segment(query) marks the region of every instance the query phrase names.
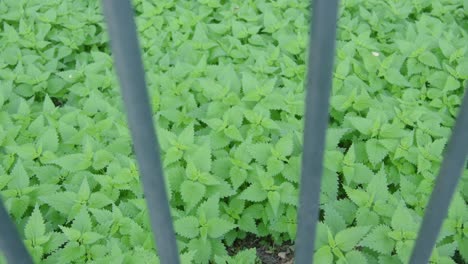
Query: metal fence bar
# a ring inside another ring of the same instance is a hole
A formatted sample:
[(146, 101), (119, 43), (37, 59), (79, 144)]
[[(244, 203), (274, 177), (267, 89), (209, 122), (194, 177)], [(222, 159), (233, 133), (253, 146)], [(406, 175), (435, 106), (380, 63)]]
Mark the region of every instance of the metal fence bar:
[(17, 230), (16, 226), (12, 221), (0, 197), (0, 250), (4, 255), (8, 263), (29, 264), (33, 263), (32, 259), (24, 244), (20, 235)]
[(415, 245), (410, 260), (410, 264), (415, 264), (428, 263), (442, 224), (446, 216), (458, 182), (461, 177), (467, 157), (468, 151), (468, 88), (467, 86), (463, 101), (460, 107), (458, 117), (448, 144), (434, 188), (425, 211), (425, 215), (423, 219)]
[(329, 97), (332, 84), (332, 74), (334, 63), (336, 30), (338, 10), (338, 0), (314, 0), (312, 6), (311, 31), (309, 41), (306, 100), (304, 135), (302, 163), (298, 219), (298, 227), (295, 250), (295, 263), (302, 264), (312, 264), (313, 258), (316, 230), (316, 225), (318, 220), (321, 179), (323, 171), (323, 164), (326, 132), (328, 124)]
[(127, 112), (128, 121), (141, 176), (141, 180), (150, 217), (151, 224), (161, 263), (175, 264), (179, 262), (179, 256), (165, 187), (158, 143), (154, 128), (150, 103), (146, 86), (144, 71), (133, 13), (133, 9), (129, 0), (103, 0), (103, 8), (110, 38), (110, 43), (114, 58), (115, 67), (119, 77), (123, 98)]

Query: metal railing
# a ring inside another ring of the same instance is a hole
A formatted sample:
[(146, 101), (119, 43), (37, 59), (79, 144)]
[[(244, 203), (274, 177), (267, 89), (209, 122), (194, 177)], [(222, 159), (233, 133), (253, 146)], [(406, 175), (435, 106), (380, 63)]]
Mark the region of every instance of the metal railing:
[[(161, 263), (176, 264), (180, 262), (164, 181), (157, 138), (154, 129), (150, 103), (147, 90), (132, 7), (129, 0), (103, 0), (104, 14), (108, 27), (111, 47), (126, 109), (128, 122), (132, 137), (153, 233)], [(302, 264), (312, 263), (317, 222), (319, 218), (319, 202), (326, 131), (328, 123), (328, 111), (334, 61), (338, 0), (314, 0), (312, 6), (312, 13), (308, 63), (304, 136), (298, 219), (298, 229), (295, 247), (295, 263)], [(466, 91), (435, 185), (434, 190), (429, 201), (410, 260), (411, 264), (428, 263), (443, 221), (446, 215), (457, 184), (461, 176), (468, 152), (468, 139), (465, 134), (468, 129), (468, 95)], [(21, 239), (2, 202), (0, 204), (0, 248), (9, 263), (33, 263)]]

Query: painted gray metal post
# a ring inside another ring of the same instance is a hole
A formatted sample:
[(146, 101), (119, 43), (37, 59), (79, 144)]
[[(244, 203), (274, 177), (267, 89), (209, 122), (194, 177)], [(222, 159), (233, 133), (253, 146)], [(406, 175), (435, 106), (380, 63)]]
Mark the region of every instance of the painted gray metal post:
[(463, 101), (460, 107), (458, 117), (455, 124), (449, 141), (447, 147), (431, 197), (426, 208), (425, 213), (411, 257), (410, 264), (415, 264), (428, 263), (431, 255), (443, 222), (446, 216), (457, 185), (463, 171), (467, 157), (468, 151), (468, 87), (466, 87)]
[(7, 262), (13, 264), (32, 264), (33, 262), (31, 257), (25, 246), (19, 233), (18, 232), (16, 227), (9, 216), (7, 211), (0, 197), (0, 249), (6, 258)]
[(325, 144), (325, 139), (329, 116), (329, 100), (332, 83), (332, 75), (334, 63), (336, 30), (338, 10), (338, 0), (313, 0), (312, 7), (311, 32), (309, 41), (306, 100), (304, 135), (300, 189), (297, 236), (295, 246), (295, 264), (310, 264), (313, 260), (314, 247), (319, 211), (319, 203)]
[(154, 128), (150, 103), (146, 85), (144, 71), (133, 13), (133, 9), (129, 0), (103, 0), (104, 13), (108, 27), (110, 42), (116, 69), (119, 79), (128, 120), (140, 173), (143, 188), (149, 213), (151, 225), (158, 250), (161, 263), (168, 264), (179, 264), (179, 256), (165, 187), (158, 143)]

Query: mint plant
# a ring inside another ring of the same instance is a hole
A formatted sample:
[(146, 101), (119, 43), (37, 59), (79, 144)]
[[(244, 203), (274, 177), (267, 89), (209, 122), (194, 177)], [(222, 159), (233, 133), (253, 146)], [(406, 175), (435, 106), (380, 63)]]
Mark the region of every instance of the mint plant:
[[(309, 1), (238, 0), (162, 1), (133, 0), (135, 14), (169, 197), (182, 263), (259, 263), (254, 247), (231, 250), (234, 244), (251, 236), (279, 244), (295, 240), (304, 120), (304, 89), (310, 18)], [(158, 263), (158, 250), (153, 243), (144, 198), (108, 44), (108, 39), (99, 1), (5, 0), (0, 3), (0, 153), (0, 195), (36, 263), (108, 263), (117, 261), (125, 263)], [(407, 263), (454, 122), (468, 78), (466, 2), (453, 0), (377, 1), (346, 0), (341, 2), (338, 26), (337, 47), (326, 147), (315, 258), (318, 263)], [(466, 205), (468, 198), (468, 169), (463, 176), (431, 257), (431, 263), (460, 263), (468, 261), (468, 220)]]

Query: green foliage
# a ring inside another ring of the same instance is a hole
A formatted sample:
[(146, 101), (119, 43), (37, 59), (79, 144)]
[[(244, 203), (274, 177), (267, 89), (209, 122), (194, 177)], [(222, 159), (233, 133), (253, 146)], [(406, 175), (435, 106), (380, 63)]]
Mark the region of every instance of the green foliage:
[[(302, 156), (307, 41), (309, 37), (310, 1), (287, 0), (277, 1), (256, 0), (238, 1), (202, 0), (198, 1), (134, 0), (137, 24), (171, 208), (183, 263), (257, 263), (255, 249), (244, 249), (234, 256), (229, 256), (227, 248), (248, 234), (273, 240), (277, 244), (295, 239), (297, 226), (298, 194)], [(37, 263), (159, 263), (119, 90), (108, 45), (108, 39), (99, 1), (7, 0), (0, 3), (0, 192), (8, 211), (21, 231), (25, 244)], [(341, 2), (329, 126), (327, 133), (320, 208), (323, 214), (318, 226), (315, 258), (317, 263), (407, 263), (457, 113), (468, 77), (466, 2), (453, 0), (377, 1), (346, 0)], [(466, 168), (431, 258), (431, 263), (468, 262), (468, 172)]]

